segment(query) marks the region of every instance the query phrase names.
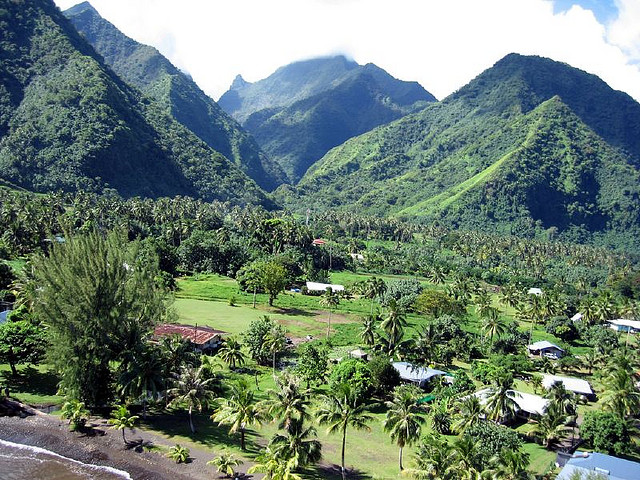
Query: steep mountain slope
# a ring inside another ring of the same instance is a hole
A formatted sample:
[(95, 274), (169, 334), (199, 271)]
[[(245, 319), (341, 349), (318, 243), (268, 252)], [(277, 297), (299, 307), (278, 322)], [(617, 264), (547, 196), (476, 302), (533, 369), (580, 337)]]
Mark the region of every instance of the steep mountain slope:
[(252, 84), (236, 79), (230, 90), (220, 98), (220, 105), (242, 122), (244, 127), (253, 135), (267, 154), (281, 165), (292, 182), (297, 182), (311, 165), (320, 158), (330, 149), (342, 143), (349, 138), (423, 108), (436, 99), (415, 82), (399, 81), (372, 63), (362, 66), (339, 56), (294, 63), (280, 69), (268, 78)]
[(140, 100), (140, 94), (115, 75), (50, 0), (18, 0), (3, 3), (0, 12), (0, 177), (19, 186), (35, 191), (84, 189), (96, 191), (112, 188), (125, 196), (185, 195), (244, 203), (272, 204), (261, 189), (225, 157), (209, 147), (152, 102)]
[(293, 206), (311, 204), (322, 207), (340, 205), (366, 212), (441, 221), (454, 226), (505, 231), (530, 235), (555, 226), (564, 236), (587, 237), (597, 232), (608, 231), (612, 239), (629, 228), (638, 229), (640, 212), (638, 174), (640, 162), (640, 105), (624, 93), (614, 91), (596, 77), (566, 65), (543, 58), (509, 55), (450, 97), (419, 112), (355, 138), (334, 149), (309, 170), (296, 189), (284, 188), (278, 193)]
[(64, 12), (78, 30), (121, 78), (158, 102), (162, 108), (209, 146), (224, 155), (240, 167), (263, 188), (271, 190), (284, 181), (285, 177), (277, 165), (269, 160), (252, 137), (248, 134), (186, 75), (175, 67), (153, 47), (143, 45), (126, 36), (113, 25), (102, 17), (87, 1), (69, 9)]

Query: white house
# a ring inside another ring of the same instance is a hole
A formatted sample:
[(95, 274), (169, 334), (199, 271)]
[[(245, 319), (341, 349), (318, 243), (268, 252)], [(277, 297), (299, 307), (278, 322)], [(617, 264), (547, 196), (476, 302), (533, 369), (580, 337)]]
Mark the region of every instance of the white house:
[(440, 376), (447, 376), (446, 372), (426, 367), (428, 368), (413, 365), (407, 362), (393, 362), (392, 365), (396, 371), (400, 374), (401, 379), (405, 381), (417, 384), (421, 387), (424, 387), (433, 377)]
[(534, 287), (528, 289), (527, 293), (539, 296), (543, 294), (543, 292), (540, 288)]
[[(516, 415), (526, 418), (540, 416), (542, 416), (548, 407), (549, 400), (537, 395), (527, 393), (514, 390), (508, 390), (507, 393), (510, 398), (514, 401), (517, 407), (516, 411)], [(493, 388), (485, 388), (474, 393), (473, 395), (477, 397), (482, 405), (485, 405), (488, 401), (493, 392)]]
[(332, 292), (343, 291), (345, 289), (343, 285), (331, 284), (312, 282), (306, 281), (306, 287), (308, 291), (318, 291), (325, 292), (327, 288), (331, 288)]
[(640, 332), (640, 321), (629, 320), (623, 319), (616, 319), (614, 320), (609, 320), (610, 326), (613, 329), (619, 332), (623, 332), (636, 333)]
[(539, 341), (527, 346), (530, 355), (546, 356), (545, 357), (557, 359), (564, 355), (564, 350), (558, 346), (552, 343), (545, 340), (546, 341)]
[(546, 389), (550, 389), (553, 384), (557, 382), (561, 382), (567, 390), (587, 397), (594, 397), (594, 393), (590, 385), (586, 380), (570, 377), (565, 377), (547, 374), (544, 374), (542, 382), (542, 386)]

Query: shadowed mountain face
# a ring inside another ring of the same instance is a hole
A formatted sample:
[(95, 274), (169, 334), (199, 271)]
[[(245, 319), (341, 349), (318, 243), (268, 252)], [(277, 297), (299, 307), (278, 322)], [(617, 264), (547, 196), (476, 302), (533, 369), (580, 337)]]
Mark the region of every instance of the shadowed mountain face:
[(527, 57), (513, 54), (506, 57), (445, 100), (353, 139), (334, 149), (308, 170), (296, 188), (280, 188), (279, 197), (293, 206), (311, 204), (321, 208), (343, 206), (363, 212), (441, 222), (452, 226), (530, 235), (550, 229), (572, 240), (599, 238), (602, 243), (629, 245), (640, 223), (640, 175), (640, 105), (627, 95), (613, 90), (598, 78), (564, 64), (538, 57)]
[(103, 191), (112, 188), (124, 196), (162, 196), (187, 195), (205, 199), (273, 205), (262, 190), (239, 169), (176, 121), (156, 103), (141, 98), (140, 93), (115, 75), (50, 0), (23, 0), (3, 3), (0, 15), (0, 177), (18, 186), (36, 191), (65, 190)]
[(281, 68), (267, 78), (255, 83), (248, 83), (238, 76), (229, 90), (219, 100), (220, 105), (242, 123), (247, 130), (252, 133), (265, 152), (281, 166), (293, 183), (297, 182), (311, 166), (329, 150), (350, 138), (423, 108), (436, 99), (415, 82), (406, 82), (395, 79), (383, 70), (372, 64), (362, 66), (341, 56), (297, 62)]
[(243, 130), (237, 122), (228, 115), (185, 74), (175, 67), (153, 47), (141, 44), (123, 34), (113, 25), (104, 19), (99, 14), (87, 1), (71, 8), (64, 12), (78, 30), (104, 59), (114, 72), (129, 84), (139, 89), (146, 95), (155, 100), (161, 108), (210, 147), (225, 156), (239, 167), (265, 189), (271, 190), (284, 181), (285, 177), (277, 165), (269, 160), (252, 137)]

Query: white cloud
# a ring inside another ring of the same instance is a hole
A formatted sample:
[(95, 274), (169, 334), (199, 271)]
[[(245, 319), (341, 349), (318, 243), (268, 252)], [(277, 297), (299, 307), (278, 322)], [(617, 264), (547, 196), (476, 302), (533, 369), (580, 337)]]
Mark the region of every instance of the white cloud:
[[(602, 25), (590, 11), (578, 6), (554, 15), (551, 0), (368, 0), (182, 0), (91, 0), (94, 7), (106, 18), (128, 35), (143, 43), (154, 45), (178, 66), (191, 74), (196, 82), (215, 99), (227, 89), (236, 74), (240, 73), (251, 82), (267, 76), (277, 68), (296, 60), (337, 53), (346, 53), (360, 63), (373, 62), (398, 78), (418, 81), (438, 98), (442, 98), (460, 87), (508, 53), (536, 54), (565, 62), (599, 76), (614, 88), (623, 90), (640, 101), (640, 32), (640, 3), (635, 0), (616, 0), (620, 16), (608, 26)], [(76, 2), (65, 0), (55, 0), (61, 8), (67, 8)]]

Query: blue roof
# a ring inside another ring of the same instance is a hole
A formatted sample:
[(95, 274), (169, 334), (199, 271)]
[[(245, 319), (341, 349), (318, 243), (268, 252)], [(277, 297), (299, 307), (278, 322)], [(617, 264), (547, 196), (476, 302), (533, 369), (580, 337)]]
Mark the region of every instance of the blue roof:
[(595, 452), (591, 453), (583, 452), (576, 452), (574, 456), (570, 459), (557, 477), (557, 480), (569, 480), (573, 472), (578, 471), (582, 473), (592, 472), (596, 473), (600, 473), (608, 480), (636, 480), (640, 479), (640, 463), (627, 460)]
[(426, 382), (434, 376), (442, 375), (446, 375), (446, 372), (430, 368), (427, 368), (416, 366), (406, 362), (395, 362), (391, 365), (400, 373), (401, 379), (419, 383)]

